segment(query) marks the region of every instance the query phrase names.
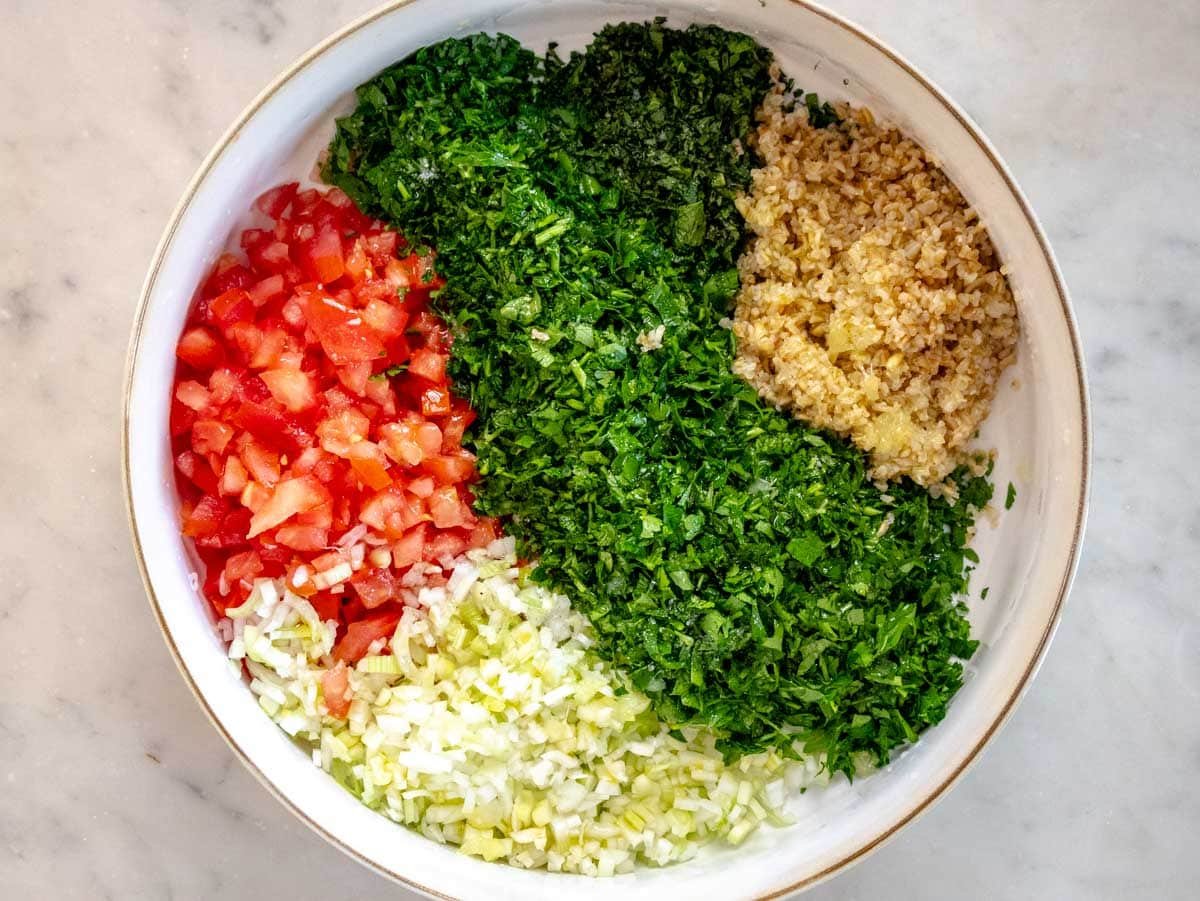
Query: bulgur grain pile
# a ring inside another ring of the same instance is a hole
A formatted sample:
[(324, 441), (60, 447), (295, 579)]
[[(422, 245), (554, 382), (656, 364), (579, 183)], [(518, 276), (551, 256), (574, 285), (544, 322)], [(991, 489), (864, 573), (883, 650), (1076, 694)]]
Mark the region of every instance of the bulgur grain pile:
[(966, 445), (987, 414), (999, 374), (1015, 360), (1019, 325), (1015, 301), (986, 231), (955, 186), (917, 144), (896, 130), (876, 123), (867, 109), (838, 105), (842, 124), (822, 129), (811, 128), (803, 105), (787, 113), (782, 88), (775, 88), (758, 112), (759, 126), (751, 141), (764, 163), (754, 174), (750, 192), (737, 203), (754, 235), (739, 263), (742, 285), (733, 326), (738, 342), (735, 371), (756, 386), (763, 397), (816, 425), (848, 437), (870, 454), (872, 477), (884, 480), (906, 475), (925, 486), (937, 486), (966, 456)]

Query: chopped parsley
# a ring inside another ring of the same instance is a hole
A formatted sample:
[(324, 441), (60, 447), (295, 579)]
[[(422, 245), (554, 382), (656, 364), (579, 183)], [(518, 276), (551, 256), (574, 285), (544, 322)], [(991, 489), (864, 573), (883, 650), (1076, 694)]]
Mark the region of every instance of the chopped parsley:
[(1009, 481), (1007, 488), (1006, 496), (1004, 504), (1005, 509), (1007, 510), (1011, 509), (1016, 499), (1017, 493), (1014, 484)]
[[(739, 285), (735, 265), (744, 232), (733, 198), (748, 182), (753, 159), (741, 146), (769, 84), (770, 53), (750, 37), (707, 25), (672, 31), (659, 22), (607, 26), (583, 54), (537, 56), (506, 36), (474, 35), (425, 47), (360, 87), (355, 113), (340, 120), (323, 174), (365, 208), (439, 250), (439, 270), (449, 279), (438, 304), (456, 331), (451, 373), (480, 415), (468, 440), (478, 458), (477, 509), (503, 518), (523, 554), (540, 560), (535, 577), (569, 594), (597, 630), (599, 653), (624, 668), (666, 721), (713, 726), (730, 756), (766, 748), (827, 754), (830, 768), (852, 774), (865, 757), (880, 761), (943, 717), (975, 647), (959, 596), (966, 586), (966, 542), (974, 511), (991, 498), (990, 483), (959, 472), (960, 502), (954, 506), (907, 481), (889, 486), (886, 497), (866, 477), (863, 455), (851, 445), (772, 410), (731, 371), (733, 335), (720, 324)], [(641, 352), (638, 336), (659, 335), (654, 352)]]

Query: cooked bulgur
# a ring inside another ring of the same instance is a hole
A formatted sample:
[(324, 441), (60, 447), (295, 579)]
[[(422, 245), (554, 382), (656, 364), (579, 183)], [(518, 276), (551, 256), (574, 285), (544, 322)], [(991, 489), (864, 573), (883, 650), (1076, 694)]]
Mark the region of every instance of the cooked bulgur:
[(926, 486), (938, 485), (966, 456), (966, 446), (987, 414), (999, 374), (1015, 360), (1019, 325), (1015, 301), (985, 228), (958, 190), (919, 145), (895, 129), (876, 123), (868, 109), (837, 105), (841, 125), (813, 129), (803, 104), (788, 113), (784, 92), (778, 87), (763, 103), (752, 143), (763, 163), (738, 205), (754, 235), (739, 263), (742, 284), (733, 327), (739, 342), (735, 371), (756, 386), (762, 396), (814, 424), (841, 434), (870, 454), (872, 476), (882, 480), (906, 475)]

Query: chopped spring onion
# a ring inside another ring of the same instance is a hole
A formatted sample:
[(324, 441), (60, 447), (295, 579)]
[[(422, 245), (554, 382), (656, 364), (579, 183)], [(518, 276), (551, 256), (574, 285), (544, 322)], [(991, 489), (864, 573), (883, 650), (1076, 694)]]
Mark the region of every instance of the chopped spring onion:
[(597, 875), (627, 872), (638, 863), (666, 864), (690, 858), (709, 840), (741, 844), (762, 822), (781, 824), (780, 804), (786, 790), (819, 777), (820, 761), (785, 762), (775, 751), (745, 756), (726, 767), (712, 732), (689, 727), (673, 733), (651, 711), (648, 698), (592, 653), (589, 623), (562, 596), (530, 581), (516, 563), (510, 543), (498, 542), (457, 561), (446, 588), (421, 592), (429, 609), (411, 608), (399, 622), (389, 650), (364, 657), (349, 674), (352, 702), (347, 720), (331, 717), (322, 699), (321, 677), (332, 664), (333, 624), (320, 623), (310, 605), (280, 583), (260, 582), (232, 625), (247, 658), (260, 704), (287, 733), (314, 750), (314, 760), (369, 807), (440, 842), (455, 844), (465, 853), (518, 866)]

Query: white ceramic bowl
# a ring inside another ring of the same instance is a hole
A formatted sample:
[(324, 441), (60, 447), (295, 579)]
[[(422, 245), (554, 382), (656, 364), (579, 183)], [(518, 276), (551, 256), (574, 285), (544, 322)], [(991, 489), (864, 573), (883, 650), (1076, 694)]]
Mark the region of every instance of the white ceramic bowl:
[[(247, 766), (301, 819), (350, 855), (405, 884), (434, 896), (504, 900), (559, 896), (592, 898), (776, 897), (812, 885), (865, 855), (928, 807), (960, 776), (1010, 714), (1047, 649), (1073, 575), (1085, 518), (1089, 459), (1086, 391), (1081, 353), (1063, 284), (1044, 236), (1003, 163), (962, 111), (892, 50), (822, 8), (788, 0), (660, 0), (651, 4), (594, 0), (417, 0), (391, 4), (344, 29), (304, 56), (252, 102), (205, 161), (172, 217), (150, 267), (133, 330), (124, 410), (125, 476), (135, 547), (152, 605), (182, 672), (215, 725)], [(188, 579), (195, 567), (179, 534), (167, 423), (174, 350), (195, 287), (258, 192), (282, 180), (306, 176), (331, 132), (333, 114), (350, 108), (354, 86), (425, 43), (481, 30), (505, 31), (538, 49), (554, 38), (572, 50), (608, 21), (644, 20), (662, 13), (677, 27), (699, 20), (747, 31), (773, 49), (786, 71), (823, 97), (861, 102), (910, 131), (937, 157), (984, 219), (1009, 270), (1023, 322), (1018, 364), (1006, 377), (980, 442), (999, 451), (995, 480), (1001, 497), (1009, 480), (1017, 486), (1019, 502), (992, 527), (982, 521), (975, 545), (983, 560), (973, 580), (972, 623), (982, 643), (945, 721), (874, 777), (804, 795), (794, 803), (795, 826), (760, 830), (741, 849), (710, 849), (688, 864), (604, 880), (525, 871), (470, 859), (406, 830), (363, 807), (320, 770), (262, 713), (244, 684), (230, 671), (207, 605)], [(986, 602), (976, 596), (982, 586), (991, 586)]]

